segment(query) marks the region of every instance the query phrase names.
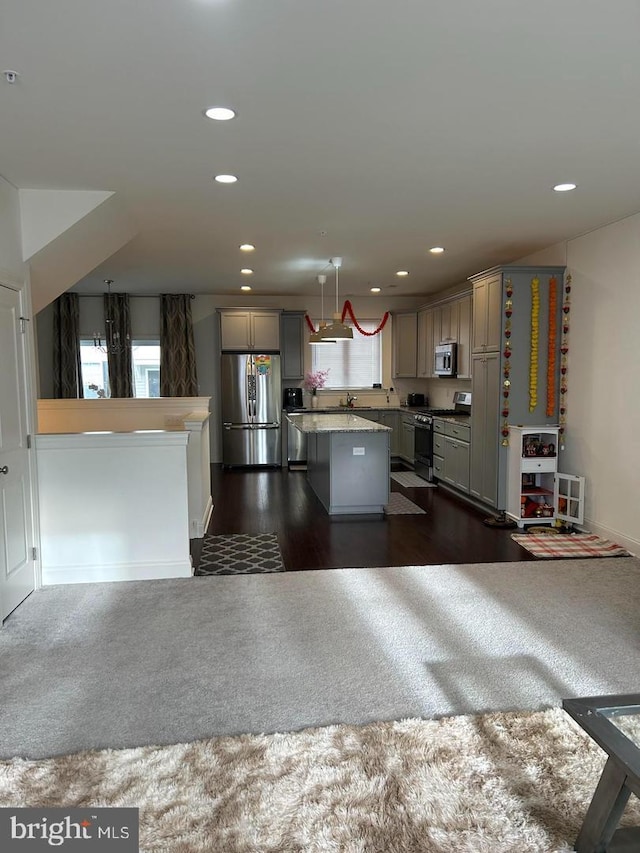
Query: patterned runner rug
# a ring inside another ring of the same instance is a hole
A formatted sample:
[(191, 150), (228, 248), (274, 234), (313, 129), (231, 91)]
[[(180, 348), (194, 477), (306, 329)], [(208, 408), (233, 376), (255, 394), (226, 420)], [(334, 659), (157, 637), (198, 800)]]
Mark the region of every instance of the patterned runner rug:
[(404, 487), (435, 488), (436, 484), (425, 480), (413, 472), (407, 471), (408, 472), (403, 471), (399, 472), (391, 472), (391, 479), (397, 482)]
[(629, 556), (627, 551), (615, 543), (591, 534), (574, 534), (560, 535), (512, 534), (511, 538), (535, 556), (541, 558), (557, 559), (562, 558), (579, 558)]
[(411, 501), (399, 492), (391, 492), (389, 502), (384, 509), (384, 514), (426, 514), (424, 510)]
[(224, 535), (205, 535), (199, 565), (194, 574), (198, 576), (262, 573), (286, 571), (275, 532), (257, 535), (240, 534)]

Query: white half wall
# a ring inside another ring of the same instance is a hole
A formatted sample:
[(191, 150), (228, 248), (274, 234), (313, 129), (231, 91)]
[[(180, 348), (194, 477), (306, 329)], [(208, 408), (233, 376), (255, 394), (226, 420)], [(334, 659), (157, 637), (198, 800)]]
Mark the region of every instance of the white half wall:
[(43, 584), (133, 580), (190, 576), (192, 571), (190, 558), (187, 475), (187, 432), (150, 432), (124, 434), (38, 435), (35, 443), (37, 459), (40, 514), (40, 561)]

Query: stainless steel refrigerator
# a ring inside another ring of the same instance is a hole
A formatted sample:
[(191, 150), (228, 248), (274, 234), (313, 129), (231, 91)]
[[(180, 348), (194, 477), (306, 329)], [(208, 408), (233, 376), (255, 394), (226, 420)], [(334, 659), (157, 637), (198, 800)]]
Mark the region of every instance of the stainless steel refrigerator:
[(281, 377), (280, 356), (275, 354), (233, 353), (223, 353), (221, 357), (221, 370), (223, 458), (223, 465), (234, 466), (281, 465)]

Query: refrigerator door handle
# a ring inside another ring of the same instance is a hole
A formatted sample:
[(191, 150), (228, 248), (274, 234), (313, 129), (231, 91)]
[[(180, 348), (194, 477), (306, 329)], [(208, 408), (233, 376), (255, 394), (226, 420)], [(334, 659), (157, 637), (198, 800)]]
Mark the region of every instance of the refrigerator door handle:
[(240, 424), (224, 423), (222, 427), (226, 430), (248, 430), (253, 428), (253, 424)]

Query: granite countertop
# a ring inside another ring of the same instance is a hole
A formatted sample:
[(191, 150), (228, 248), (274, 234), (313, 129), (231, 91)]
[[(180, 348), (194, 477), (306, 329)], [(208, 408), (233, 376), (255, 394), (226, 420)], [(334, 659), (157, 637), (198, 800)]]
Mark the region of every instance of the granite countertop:
[(339, 414), (344, 413), (358, 413), (362, 412), (364, 417), (366, 417), (366, 413), (372, 411), (395, 411), (408, 414), (415, 414), (426, 410), (425, 407), (408, 407), (404, 405), (395, 405), (379, 404), (381, 405), (363, 406), (356, 405), (352, 407), (340, 406), (319, 406), (315, 408), (311, 408), (305, 407), (296, 409), (295, 413)]
[(350, 413), (329, 413), (316, 412), (312, 414), (302, 413), (286, 414), (287, 419), (298, 429), (304, 433), (351, 432), (369, 433), (386, 431), (391, 432), (391, 428), (381, 424)]

